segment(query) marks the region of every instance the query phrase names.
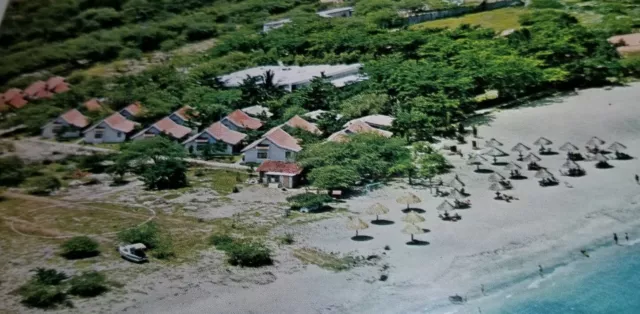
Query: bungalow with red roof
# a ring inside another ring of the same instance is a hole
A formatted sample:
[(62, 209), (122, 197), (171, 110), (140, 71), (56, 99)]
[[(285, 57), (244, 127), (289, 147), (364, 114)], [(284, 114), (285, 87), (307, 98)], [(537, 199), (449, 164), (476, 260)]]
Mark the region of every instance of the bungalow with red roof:
[(240, 148), (243, 140), (245, 139), (247, 135), (230, 129), (220, 122), (216, 122), (201, 132), (184, 141), (183, 144), (191, 154), (200, 155), (207, 145), (211, 145), (216, 143), (220, 143), (224, 144), (225, 150), (218, 153), (228, 155), (240, 152)]
[(91, 112), (101, 111), (103, 108), (101, 101), (96, 98), (93, 98), (89, 100), (85, 102), (84, 102), (82, 106), (88, 111)]
[(4, 92), (0, 97), (1, 102), (13, 108), (14, 109), (19, 109), (23, 107), (28, 103), (23, 97), (22, 91), (16, 88), (12, 88)]
[(293, 188), (300, 182), (300, 175), (303, 169), (297, 164), (293, 162), (289, 162), (272, 160), (266, 160), (255, 170), (259, 173), (260, 181), (266, 184), (273, 183), (279, 183), (284, 188)]
[(49, 78), (46, 82), (46, 87), (48, 91), (55, 93), (61, 93), (66, 92), (70, 90), (70, 86), (66, 81), (65, 83), (65, 78), (60, 76), (56, 76)]
[(139, 102), (135, 102), (131, 104), (124, 108), (119, 111), (120, 114), (128, 119), (133, 119), (139, 115), (142, 110), (142, 106)]
[(185, 125), (188, 121), (192, 119), (192, 117), (190, 111), (194, 109), (189, 106), (184, 106), (176, 111), (169, 115), (168, 118), (172, 120), (176, 123), (180, 125)]
[(289, 119), (286, 123), (285, 121), (285, 125), (289, 126), (289, 127), (302, 129), (315, 134), (322, 134), (322, 131), (318, 128), (316, 124), (309, 122), (306, 120), (297, 115)]
[(327, 140), (335, 142), (342, 142), (348, 139), (348, 137), (354, 134), (361, 133), (376, 133), (387, 138), (392, 136), (394, 133), (387, 131), (372, 127), (371, 125), (361, 120), (352, 120), (347, 126), (346, 128), (330, 135)]
[(47, 82), (39, 80), (35, 82), (30, 85), (23, 91), (23, 95), (28, 99), (39, 99), (50, 98), (54, 95), (47, 88)]
[(188, 127), (181, 125), (177, 123), (169, 117), (166, 117), (147, 128), (136, 134), (131, 139), (136, 140), (155, 136), (159, 134), (165, 134), (169, 136), (175, 140), (182, 140), (195, 131)]
[(99, 122), (83, 132), (84, 134), (84, 142), (89, 143), (119, 143), (124, 142), (127, 138), (134, 130), (137, 125), (138, 124), (129, 120), (117, 112)]
[(69, 138), (80, 137), (82, 130), (86, 128), (89, 124), (89, 119), (76, 109), (73, 109), (68, 111), (52, 121), (43, 126), (41, 136), (45, 138), (57, 138), (55, 137)]
[(231, 113), (219, 121), (232, 130), (236, 131), (255, 130), (259, 129), (264, 124), (258, 119), (254, 118), (250, 116), (246, 113), (241, 110), (236, 110)]
[(264, 134), (264, 136), (250, 144), (241, 151), (245, 154), (243, 158), (244, 162), (260, 163), (266, 160), (287, 161), (291, 161), (295, 160), (295, 155), (303, 149), (298, 143), (298, 140), (283, 130), (279, 127), (275, 127)]

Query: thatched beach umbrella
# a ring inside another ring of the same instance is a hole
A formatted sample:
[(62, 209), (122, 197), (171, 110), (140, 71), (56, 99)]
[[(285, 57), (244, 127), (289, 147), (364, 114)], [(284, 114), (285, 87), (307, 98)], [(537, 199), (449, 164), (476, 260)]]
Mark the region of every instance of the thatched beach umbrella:
[(476, 165), (477, 167), (476, 171), (477, 170), (480, 170), (480, 165), (481, 165), (488, 160), (481, 156), (476, 154), (477, 155), (474, 155), (467, 160), (467, 164), (472, 165)]
[(358, 236), (358, 230), (362, 230), (366, 229), (370, 226), (369, 225), (357, 217), (349, 217), (348, 220), (347, 224), (347, 228), (350, 230), (355, 230), (356, 232), (356, 236)]
[(605, 156), (602, 154), (599, 153), (595, 155), (595, 160), (599, 162), (605, 162), (605, 163), (609, 161), (609, 159)]
[(449, 201), (445, 200), (435, 208), (439, 211), (446, 211), (444, 212), (452, 211), (455, 209), (454, 207)]
[(613, 151), (618, 152), (622, 150), (626, 150), (627, 148), (626, 146), (618, 142), (613, 142), (608, 148), (608, 150), (612, 150)]
[(453, 189), (447, 196), (449, 198), (455, 199), (457, 200), (461, 200), (465, 198), (465, 195), (464, 195), (460, 192), (457, 190)]
[(569, 142), (567, 142), (559, 148), (559, 150), (564, 151), (570, 152), (571, 153), (579, 151), (579, 148), (571, 143)]
[(411, 236), (411, 242), (414, 242), (414, 235), (419, 234), (423, 234), (425, 233), (424, 229), (412, 223), (408, 223), (410, 224), (406, 224), (404, 228), (402, 230), (403, 233), (412, 235)]
[(581, 166), (576, 163), (576, 162), (571, 160), (567, 160), (562, 166), (562, 168), (573, 169), (581, 169)]
[(450, 187), (459, 190), (463, 188), (464, 188), (465, 184), (458, 178), (455, 178), (448, 183), (446, 184)]
[(496, 138), (491, 138), (491, 139), (485, 142), (485, 147), (490, 147), (503, 146), (503, 144), (495, 139)]
[(523, 160), (524, 162), (533, 163), (541, 161), (541, 158), (536, 155), (533, 153), (529, 153), (528, 155), (523, 158)]
[(606, 143), (605, 141), (595, 136), (594, 136), (585, 144), (588, 146), (593, 147), (597, 147)]
[(490, 184), (489, 190), (497, 192), (496, 193), (497, 198), (500, 194), (500, 192), (506, 190), (506, 188), (501, 184), (497, 182)]
[(380, 215), (387, 214), (389, 211), (389, 209), (383, 205), (379, 203), (376, 203), (370, 207), (366, 210), (366, 213), (372, 215), (376, 215), (376, 219), (374, 220), (378, 221), (379, 220), (378, 216)]
[(506, 170), (512, 171), (516, 170), (520, 170), (521, 168), (521, 166), (513, 162), (509, 162), (504, 168)]
[(543, 149), (544, 149), (544, 146), (547, 145), (552, 145), (553, 143), (552, 141), (544, 137), (539, 137), (533, 144), (533, 145), (542, 147), (540, 148)]
[(522, 159), (524, 153), (531, 150), (530, 148), (525, 145), (521, 143), (517, 143), (511, 150), (511, 151), (516, 152), (520, 153), (519, 154), (520, 159)]
[(505, 178), (505, 177), (499, 173), (498, 172), (494, 172), (488, 177), (488, 181), (491, 182), (499, 182), (506, 179)]
[(414, 212), (410, 212), (402, 218), (402, 221), (409, 223), (417, 223), (424, 222), (425, 220), (425, 218)]
[(545, 169), (539, 169), (534, 176), (535, 178), (544, 179), (550, 179), (554, 178), (553, 174), (552, 174), (548, 171)]
[(402, 196), (397, 198), (397, 203), (403, 204), (407, 204), (407, 209), (409, 209), (411, 204), (417, 204), (421, 202), (421, 199), (414, 194), (408, 192)]
[(505, 152), (495, 147), (491, 147), (490, 149), (483, 153), (483, 155), (487, 155), (493, 157), (493, 162), (494, 164), (497, 163), (497, 157), (500, 157), (507, 156), (509, 155)]

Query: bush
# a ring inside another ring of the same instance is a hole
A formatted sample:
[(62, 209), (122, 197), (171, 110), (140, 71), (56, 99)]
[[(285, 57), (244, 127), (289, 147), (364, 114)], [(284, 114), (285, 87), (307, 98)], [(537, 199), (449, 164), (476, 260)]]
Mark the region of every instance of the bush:
[(36, 268), (35, 270), (36, 272), (32, 279), (35, 283), (46, 285), (59, 285), (63, 281), (69, 278), (64, 272), (59, 272), (54, 269)]
[(109, 289), (106, 284), (106, 279), (104, 275), (98, 272), (94, 271), (85, 272), (80, 275), (75, 276), (69, 281), (70, 285), (69, 293), (73, 295), (84, 297), (91, 297), (96, 296), (105, 292)]
[(302, 193), (297, 195), (291, 196), (286, 199), (292, 205), (290, 205), (292, 209), (298, 210), (305, 207), (309, 208), (313, 210), (317, 209), (323, 206), (324, 203), (332, 201), (331, 197), (325, 194), (306, 193)]
[(79, 259), (91, 257), (96, 256), (100, 254), (99, 247), (99, 243), (91, 238), (84, 236), (78, 236), (70, 239), (65, 242), (61, 245), (62, 252), (61, 253), (62, 256), (68, 259)]
[(21, 183), (25, 179), (26, 175), (24, 169), (24, 164), (22, 160), (14, 156), (9, 157), (0, 158), (0, 186), (15, 186)]
[(19, 288), (18, 292), (22, 298), (21, 302), (26, 306), (44, 309), (47, 308), (51, 308), (67, 302), (67, 297), (60, 286), (45, 285), (32, 281)]
[(122, 231), (118, 233), (118, 239), (123, 242), (134, 244), (135, 243), (140, 243), (144, 244), (147, 248), (152, 249), (158, 245), (159, 241), (157, 226), (155, 222), (152, 221), (147, 223), (140, 226)]
[(209, 240), (210, 244), (215, 246), (217, 249), (225, 251), (228, 247), (234, 243), (234, 239), (231, 237), (227, 235), (212, 235)]
[(226, 247), (226, 250), (228, 261), (231, 265), (247, 267), (259, 267), (265, 265), (272, 265), (271, 253), (270, 249), (261, 243), (253, 242), (236, 242)]
[(284, 244), (289, 245), (295, 243), (294, 236), (292, 233), (286, 233), (278, 239), (281, 244)]
[(48, 195), (61, 187), (61, 182), (57, 177), (50, 175), (45, 175), (39, 177), (31, 178), (28, 183), (29, 188), (28, 193), (35, 195)]
[(173, 250), (173, 246), (171, 241), (167, 238), (166, 239), (162, 239), (152, 251), (151, 253), (155, 258), (162, 259), (168, 259), (174, 257), (175, 257), (175, 251)]
[(561, 9), (565, 7), (557, 0), (532, 0), (529, 6), (530, 8), (543, 9)]

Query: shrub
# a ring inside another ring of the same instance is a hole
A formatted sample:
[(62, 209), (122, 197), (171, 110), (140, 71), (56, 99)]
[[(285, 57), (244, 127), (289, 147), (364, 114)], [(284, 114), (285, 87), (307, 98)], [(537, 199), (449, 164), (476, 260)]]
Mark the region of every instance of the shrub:
[(68, 301), (66, 295), (60, 286), (45, 285), (32, 281), (19, 288), (18, 293), (22, 298), (21, 302), (27, 306), (45, 309), (46, 308), (51, 308)]
[(60, 272), (54, 269), (47, 269), (39, 267), (35, 269), (36, 273), (34, 275), (32, 279), (35, 283), (39, 284), (48, 285), (59, 285), (63, 281), (69, 278), (64, 272)]
[(0, 186), (15, 186), (21, 183), (25, 179), (26, 175), (24, 168), (24, 164), (22, 160), (14, 156), (9, 157), (0, 158)]
[(324, 203), (332, 201), (331, 197), (325, 194), (305, 193), (287, 197), (287, 201), (290, 202), (292, 209), (298, 210), (301, 208), (306, 207), (314, 210), (320, 208)]
[(31, 178), (28, 183), (29, 188), (28, 191), (30, 194), (39, 195), (48, 195), (61, 187), (61, 182), (57, 177), (50, 175), (46, 175), (38, 177)]
[(562, 4), (557, 0), (532, 0), (529, 6), (532, 8), (541, 9), (560, 9), (564, 8), (563, 4)]
[(215, 246), (217, 249), (225, 251), (228, 247), (234, 243), (234, 239), (231, 237), (227, 235), (212, 235), (209, 240), (210, 244)]
[(173, 246), (171, 241), (167, 238), (160, 240), (156, 247), (152, 250), (151, 254), (156, 258), (161, 259), (168, 259), (174, 257), (175, 257), (175, 251), (173, 250)]
[(123, 242), (134, 244), (135, 243), (140, 243), (144, 244), (147, 248), (151, 249), (156, 247), (159, 242), (157, 225), (152, 221), (147, 223), (140, 226), (122, 231), (118, 233), (118, 239)]
[(289, 245), (295, 243), (294, 236), (292, 233), (286, 233), (278, 239), (281, 244), (284, 244)]
[(232, 265), (247, 267), (257, 267), (272, 264), (271, 253), (270, 249), (261, 243), (255, 242), (235, 242), (227, 247), (226, 250), (228, 262)]
[(69, 293), (73, 295), (84, 297), (91, 297), (96, 296), (108, 290), (106, 283), (106, 279), (104, 275), (98, 272), (94, 271), (88, 271), (90, 272), (85, 272), (80, 275), (75, 276), (69, 281), (70, 285)]
[(100, 254), (99, 247), (99, 243), (91, 238), (84, 236), (78, 236), (70, 239), (65, 242), (61, 245), (62, 252), (61, 253), (62, 256), (68, 259), (79, 259), (91, 257), (96, 256)]

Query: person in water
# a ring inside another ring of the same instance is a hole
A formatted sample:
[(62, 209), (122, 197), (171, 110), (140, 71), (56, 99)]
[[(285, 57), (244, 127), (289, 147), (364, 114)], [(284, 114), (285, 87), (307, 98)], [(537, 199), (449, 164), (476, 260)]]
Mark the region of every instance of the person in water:
[(628, 233), (626, 233), (625, 231), (625, 239), (628, 243), (629, 239)]
[(617, 246), (618, 243), (618, 238), (617, 233), (613, 233), (613, 235), (614, 241)]
[(539, 269), (539, 274), (541, 278), (544, 276), (544, 272), (542, 266), (540, 265), (538, 265)]
[(584, 256), (588, 258), (589, 257), (590, 257), (587, 251), (583, 249), (583, 250), (580, 251)]

